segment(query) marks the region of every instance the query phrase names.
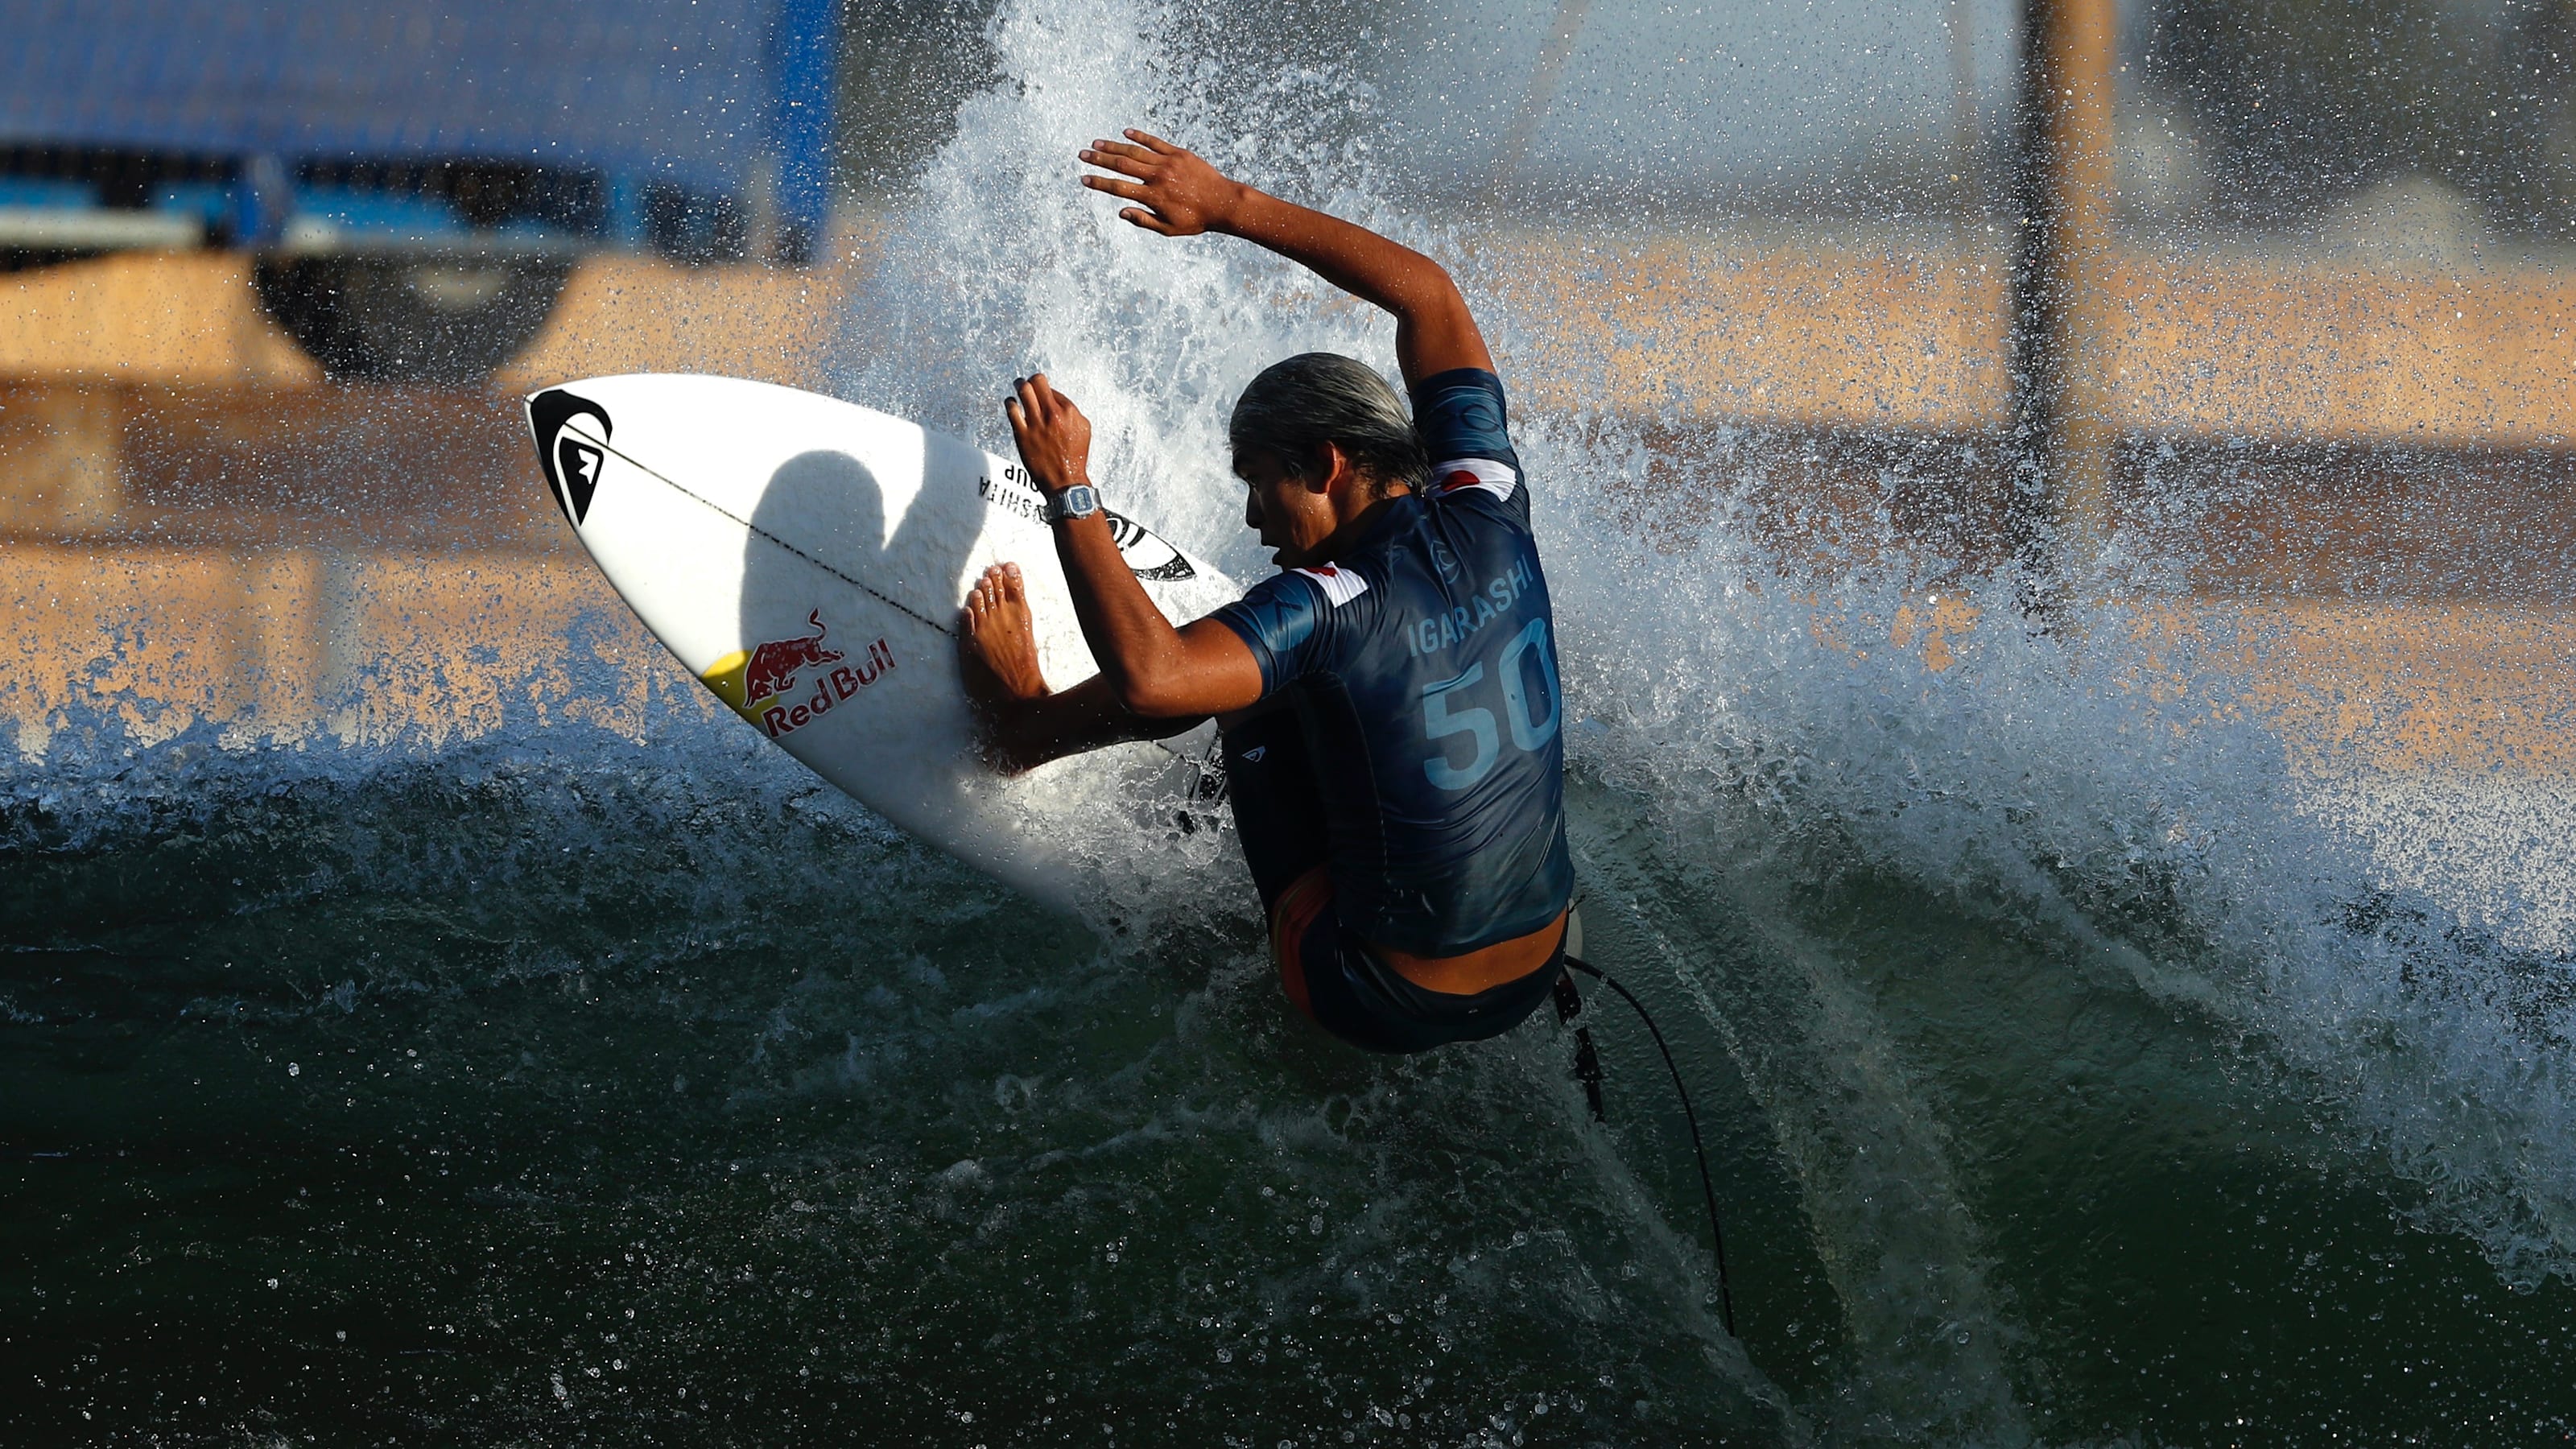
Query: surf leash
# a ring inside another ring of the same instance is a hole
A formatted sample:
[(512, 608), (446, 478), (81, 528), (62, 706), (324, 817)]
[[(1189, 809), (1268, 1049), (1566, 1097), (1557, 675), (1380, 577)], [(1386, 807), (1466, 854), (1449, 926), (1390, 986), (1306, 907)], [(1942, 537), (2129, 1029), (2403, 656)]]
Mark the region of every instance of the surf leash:
[[(1564, 958), (1566, 966), (1603, 983), (1627, 1002), (1645, 1026), (1666, 1063), (1689, 1130), (1709, 1219), (1723, 1325), (1730, 1336), (1737, 1336), (1721, 1228), (1707, 1156), (1694, 1111), (1676, 1061), (1659, 1029), (1637, 997), (1604, 971), (1568, 953)], [(1601, 1067), (1587, 1027), (1576, 1026), (1576, 1077), (1583, 1083), (1594, 1120), (1604, 1122)], [(1581, 1006), (1570, 976), (1560, 974), (1555, 992), (1560, 1021), (1571, 1025)]]

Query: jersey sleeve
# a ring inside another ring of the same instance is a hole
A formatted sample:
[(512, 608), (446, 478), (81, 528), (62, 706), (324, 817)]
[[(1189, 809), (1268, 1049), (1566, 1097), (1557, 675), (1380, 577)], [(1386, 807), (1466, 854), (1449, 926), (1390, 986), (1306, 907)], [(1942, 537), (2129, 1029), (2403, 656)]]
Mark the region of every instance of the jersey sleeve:
[(1511, 505), (1525, 517), (1529, 506), (1520, 463), (1508, 434), (1505, 398), (1498, 376), (1487, 370), (1468, 368), (1439, 373), (1414, 388), (1415, 424), (1429, 457), (1432, 494), (1441, 495), (1475, 489)]
[(1330, 609), (1323, 585), (1303, 571), (1289, 570), (1255, 586), (1242, 599), (1222, 607), (1210, 615), (1242, 639), (1260, 666), (1263, 698), (1310, 672), (1325, 652)]

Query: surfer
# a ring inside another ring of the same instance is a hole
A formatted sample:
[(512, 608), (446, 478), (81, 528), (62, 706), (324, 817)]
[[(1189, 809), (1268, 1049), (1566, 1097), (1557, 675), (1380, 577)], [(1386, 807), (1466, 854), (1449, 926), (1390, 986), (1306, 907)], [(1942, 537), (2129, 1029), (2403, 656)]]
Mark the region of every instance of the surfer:
[(976, 584), (965, 609), (960, 645), (990, 760), (1011, 771), (1119, 741), (1168, 737), (1217, 718), (1232, 806), (1288, 997), (1322, 1027), (1363, 1048), (1400, 1053), (1502, 1033), (1548, 998), (1562, 969), (1572, 873), (1562, 818), (1561, 711), (1550, 602), (1530, 527), (1530, 504), (1493, 361), (1459, 288), (1431, 259), (1354, 224), (1260, 193), (1171, 142), (1134, 130), (1080, 151), (1083, 184), (1128, 202), (1120, 218), (1164, 237), (1215, 231), (1264, 246), (1391, 313), (1412, 415), (1379, 373), (1353, 358), (1311, 352), (1271, 365), (1242, 392), (1228, 423), (1233, 469), (1248, 487), (1246, 518), (1283, 571), (1216, 613), (1175, 629), (1123, 563), (1087, 472), (1091, 425), (1042, 374), (1018, 380), (1004, 410), (1030, 478), (1043, 491), (1080, 626), (1102, 672), (1059, 693), (1043, 680), (1019, 570), (997, 565)]

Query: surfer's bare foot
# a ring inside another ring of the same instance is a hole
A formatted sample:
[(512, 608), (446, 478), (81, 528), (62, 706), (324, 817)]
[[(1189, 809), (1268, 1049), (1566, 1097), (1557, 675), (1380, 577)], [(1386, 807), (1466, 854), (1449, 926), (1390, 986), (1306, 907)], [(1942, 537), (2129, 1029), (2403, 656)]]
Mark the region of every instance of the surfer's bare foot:
[(1051, 693), (1040, 670), (1023, 578), (1015, 563), (991, 566), (970, 592), (961, 613), (960, 646), (961, 670), (965, 690), (982, 727), (986, 755), (1006, 767), (1017, 753), (1010, 735), (1024, 705)]
[(1015, 563), (990, 566), (970, 592), (961, 613), (959, 637), (961, 672), (965, 690), (979, 723), (983, 754), (996, 768), (1015, 773), (1035, 762), (1022, 758), (1028, 704), (1051, 694), (1039, 665), (1023, 578)]

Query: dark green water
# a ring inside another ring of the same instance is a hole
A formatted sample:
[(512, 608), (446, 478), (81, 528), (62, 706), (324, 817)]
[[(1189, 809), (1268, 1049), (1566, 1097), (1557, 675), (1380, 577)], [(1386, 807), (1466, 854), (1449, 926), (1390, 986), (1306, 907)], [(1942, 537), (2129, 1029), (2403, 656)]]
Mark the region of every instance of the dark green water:
[(347, 767), (169, 751), (116, 779), (17, 792), (5, 814), (0, 1142), (8, 1154), (0, 1335), (14, 1381), (0, 1423), (7, 1443), (782, 1443), (2547, 1442), (2568, 1434), (2576, 1296), (2560, 1278), (2520, 1292), (2349, 1139), (2313, 1090), (2256, 1044), (2141, 990), (2100, 942), (1954, 899), (1788, 838), (1748, 850), (1642, 829), (1620, 796), (1588, 787), (1581, 807), (1593, 954), (1635, 981), (1677, 1043), (1717, 1159), (1744, 1340), (1721, 1333), (1685, 1142), (1644, 1034), (1597, 995), (1613, 1126), (1586, 1123), (1560, 1030), (1542, 1018), (1494, 1046), (1380, 1062), (1293, 1024), (1239, 911), (1114, 946), (915, 847), (742, 740), (643, 750), (603, 738)]
[(1142, 952), (1110, 953), (1081, 926), (1038, 913), (770, 767), (711, 778), (629, 750), (625, 760), (463, 760), (282, 784), (199, 778), (68, 841), (61, 808), (19, 807), (6, 860), (7, 1354), (23, 1372), (5, 1415), (10, 1442), (216, 1442), (273, 1431), (324, 1442), (1204, 1441), (1250, 1426), (1451, 1437), (1496, 1423), (1678, 1426), (1765, 1415), (1712, 1385), (1735, 1356), (1700, 1311), (1659, 1225), (1604, 1197), (1549, 1071), (1551, 1039), (1389, 1068), (1288, 1028), (1240, 918)]

